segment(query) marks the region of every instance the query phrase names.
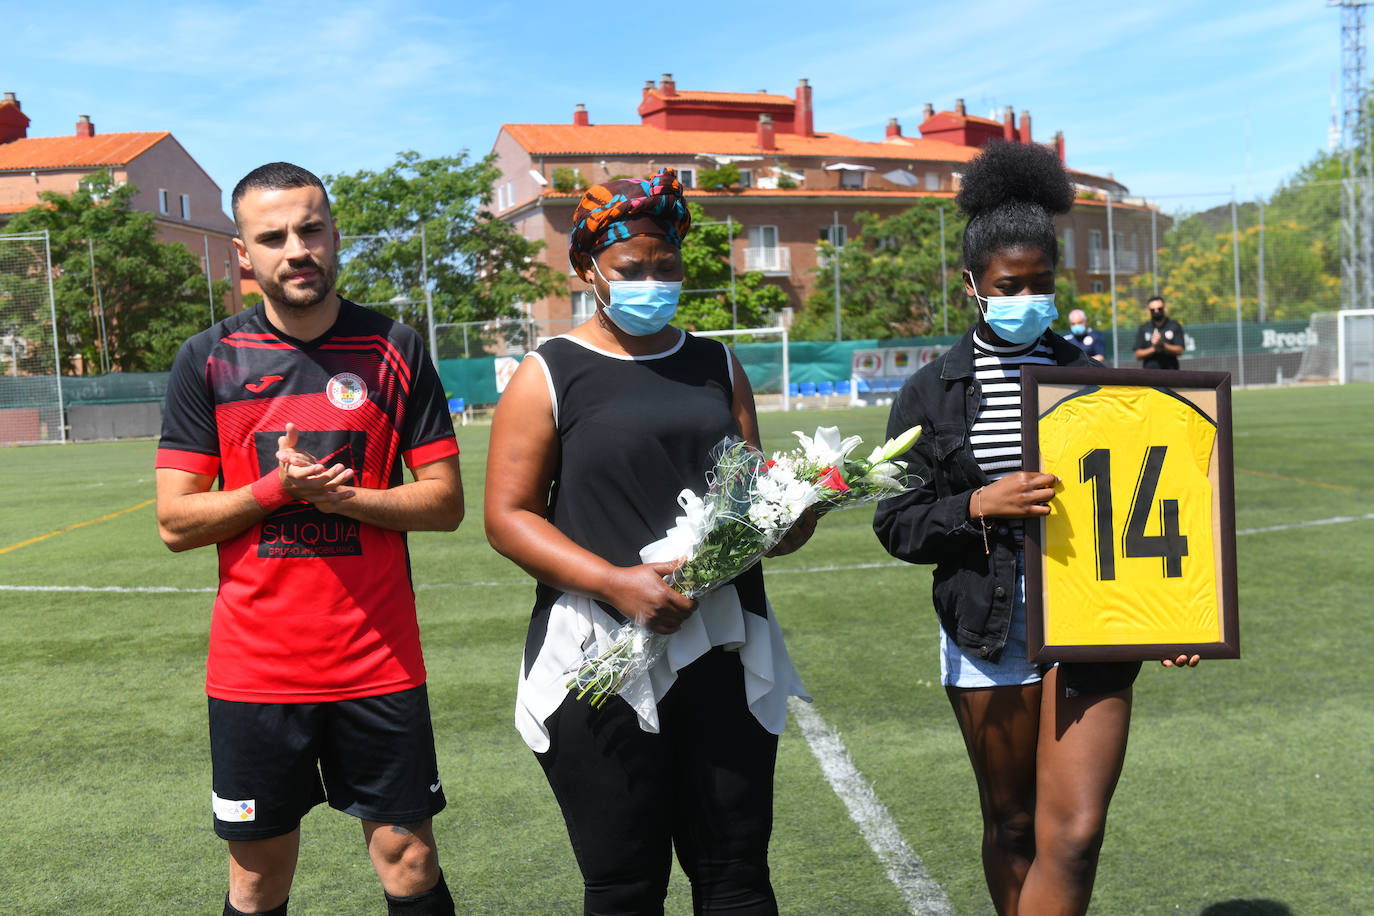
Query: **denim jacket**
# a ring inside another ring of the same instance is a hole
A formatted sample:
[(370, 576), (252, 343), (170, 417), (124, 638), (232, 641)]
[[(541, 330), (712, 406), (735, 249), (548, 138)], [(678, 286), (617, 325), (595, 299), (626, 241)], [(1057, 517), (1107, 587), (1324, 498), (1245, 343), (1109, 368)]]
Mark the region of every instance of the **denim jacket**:
[[(919, 423), (923, 432), (905, 458), (922, 483), (917, 489), (878, 503), (873, 528), (890, 555), (914, 564), (935, 564), (932, 591), (934, 607), (945, 631), (958, 646), (970, 655), (996, 662), (1007, 644), (1011, 623), (1018, 551), (1014, 529), (1003, 520), (988, 524), (986, 553), (983, 528), (968, 512), (972, 492), (990, 482), (975, 460), (970, 435), (982, 395), (973, 367), (973, 329), (969, 330), (948, 352), (910, 376), (892, 405), (886, 432), (890, 438)], [(1110, 692), (1129, 686), (1139, 668), (1138, 663), (1065, 665), (1063, 672), (1069, 694)], [(1093, 365), (1083, 352), (1053, 333), (1044, 336), (1058, 365)]]

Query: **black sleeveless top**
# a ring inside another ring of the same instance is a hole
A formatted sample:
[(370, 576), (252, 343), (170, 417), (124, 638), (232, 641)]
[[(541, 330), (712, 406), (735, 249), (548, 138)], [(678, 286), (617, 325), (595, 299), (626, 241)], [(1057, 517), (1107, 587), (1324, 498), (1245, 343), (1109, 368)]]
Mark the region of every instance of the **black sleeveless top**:
[[(663, 537), (681, 511), (676, 498), (684, 488), (701, 495), (706, 490), (712, 450), (724, 437), (741, 435), (731, 410), (733, 387), (728, 350), (719, 342), (683, 333), (678, 343), (661, 353), (639, 358), (613, 354), (566, 336), (547, 341), (534, 352), (546, 369), (560, 449), (548, 504), (550, 521), (574, 542), (617, 566), (639, 565), (639, 549)], [(533, 663), (544, 637), (549, 609), (561, 592), (539, 582), (526, 651), (526, 670)], [(761, 567), (757, 565), (733, 581), (745, 610), (766, 616)], [(624, 615), (603, 602), (597, 602), (614, 617), (624, 621)]]

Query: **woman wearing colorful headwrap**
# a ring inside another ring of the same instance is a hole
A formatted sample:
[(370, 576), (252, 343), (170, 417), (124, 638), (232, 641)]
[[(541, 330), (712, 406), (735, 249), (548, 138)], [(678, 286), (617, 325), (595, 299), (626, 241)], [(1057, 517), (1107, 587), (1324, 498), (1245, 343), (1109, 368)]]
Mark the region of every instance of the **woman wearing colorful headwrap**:
[[(665, 168), (650, 180), (616, 180), (586, 191), (575, 214), (569, 257), (575, 272), (592, 287), (598, 305), (592, 318), (529, 354), (507, 385), (493, 420), (487, 474), (484, 522), (490, 543), (537, 579), (536, 598), (518, 681), (516, 725), (543, 768), (565, 817), (584, 881), (586, 914), (662, 913), (674, 847), (690, 881), (696, 912), (777, 913), (767, 865), (774, 762), (789, 695), (804, 695), (767, 602), (760, 566), (695, 602), (664, 584), (673, 563), (641, 563), (638, 552), (673, 526), (680, 490), (704, 490), (712, 447), (729, 434), (760, 444), (750, 382), (728, 348), (671, 326), (683, 277), (680, 247), (691, 221), (674, 171)], [(586, 647), (629, 618), (672, 637), (654, 675), (595, 709), (566, 690), (567, 674)], [(797, 525), (775, 554), (804, 543), (814, 522), (808, 518)]]

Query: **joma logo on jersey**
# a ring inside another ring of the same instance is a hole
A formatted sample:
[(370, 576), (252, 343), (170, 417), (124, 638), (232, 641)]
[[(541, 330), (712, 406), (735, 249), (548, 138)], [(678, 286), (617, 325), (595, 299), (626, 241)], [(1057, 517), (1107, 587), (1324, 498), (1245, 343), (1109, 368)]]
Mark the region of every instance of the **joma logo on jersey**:
[(280, 516), (269, 517), (262, 525), (257, 554), (262, 558), (319, 557), (356, 556), (362, 554), (359, 525), (356, 521), (327, 516), (312, 508)]
[(363, 379), (356, 374), (345, 372), (332, 376), (326, 385), (325, 392), (330, 402), (336, 407), (342, 410), (352, 410), (358, 408), (365, 402), (367, 394), (367, 388)]

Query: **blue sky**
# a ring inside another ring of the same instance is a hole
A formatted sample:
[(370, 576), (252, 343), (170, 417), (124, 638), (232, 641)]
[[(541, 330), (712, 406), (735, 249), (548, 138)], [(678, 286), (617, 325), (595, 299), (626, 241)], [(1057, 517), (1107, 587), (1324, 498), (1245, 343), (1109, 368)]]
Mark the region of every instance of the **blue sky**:
[(90, 114), (98, 132), (169, 129), (226, 193), (245, 172), (265, 161), (288, 158), (321, 174), (383, 168), (403, 149), (429, 156), (488, 152), (502, 122), (567, 122), (576, 103), (586, 103), (594, 123), (634, 123), (643, 82), (672, 72), (680, 89), (790, 93), (803, 76), (813, 85), (816, 129), (880, 140), (889, 117), (914, 136), (924, 102), (946, 110), (961, 96), (971, 113), (986, 115), (1009, 105), (1030, 111), (1037, 141), (1063, 130), (1070, 166), (1114, 177), (1170, 210), (1196, 202), (1176, 195), (1235, 190), (1241, 198), (1264, 194), (1327, 146), (1333, 79), (1340, 69), (1340, 15), (1320, 0), (1201, 3), (1170, 0), (1117, 4), (1004, 0), (664, 4), (677, 18), (649, 7), (543, 2), (343, 2), (300, 5), (275, 2), (28, 3), (0, 0), (6, 37), (0, 63), (0, 89), (16, 92), (36, 137), (69, 134), (79, 114)]

